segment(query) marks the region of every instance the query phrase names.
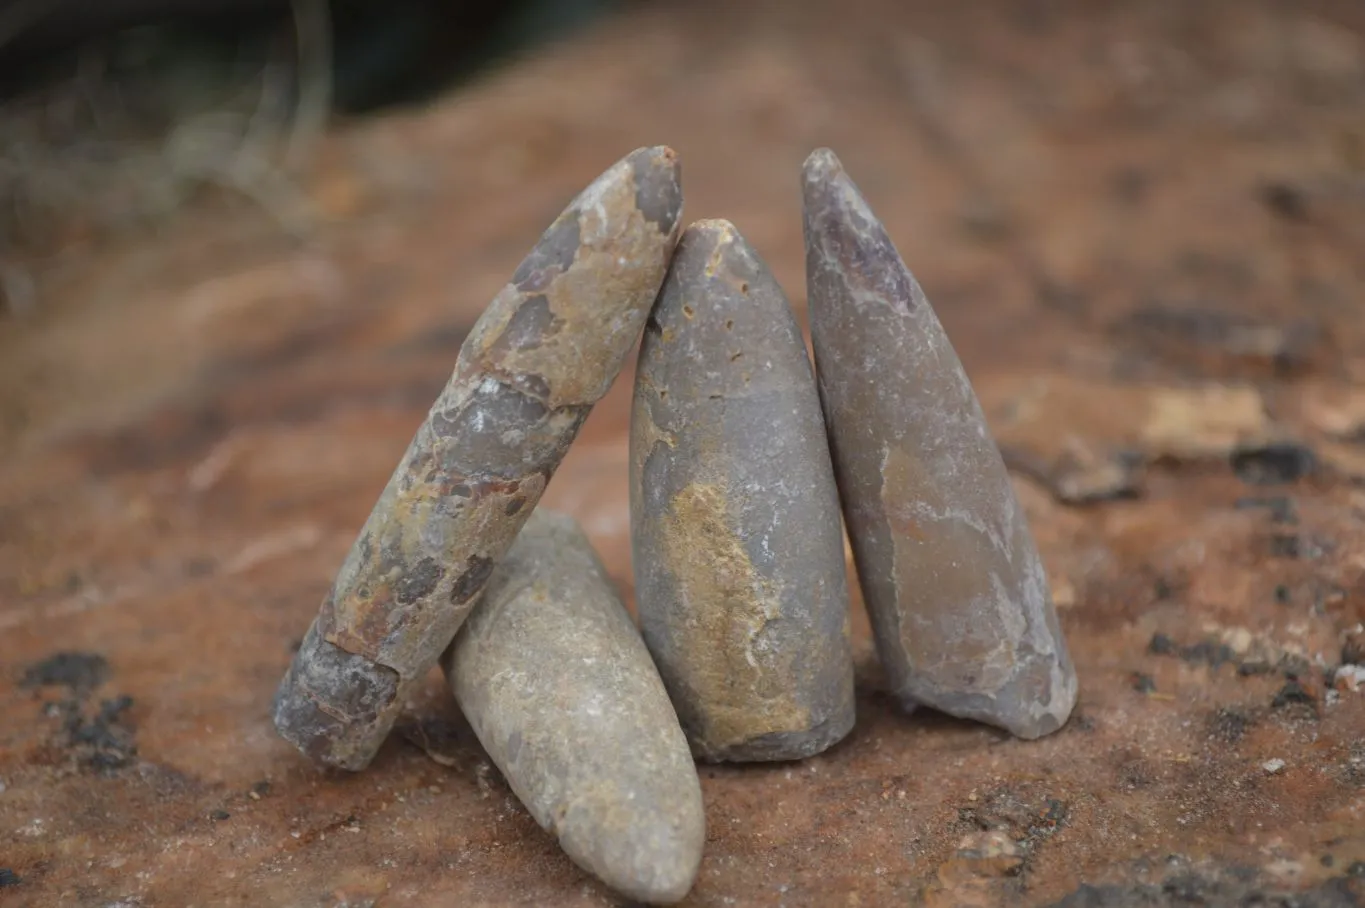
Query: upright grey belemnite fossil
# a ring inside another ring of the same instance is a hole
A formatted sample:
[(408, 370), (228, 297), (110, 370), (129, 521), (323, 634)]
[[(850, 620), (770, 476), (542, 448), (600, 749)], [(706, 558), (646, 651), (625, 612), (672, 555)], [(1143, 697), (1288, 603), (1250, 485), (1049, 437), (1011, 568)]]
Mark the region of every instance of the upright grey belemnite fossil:
[(276, 694), (273, 719), (280, 734), (321, 763), (353, 770), (364, 768), (384, 741), (409, 690), (437, 662), (535, 505), (595, 402), (605, 394), (635, 343), (664, 276), (677, 237), (682, 205), (679, 163), (672, 149), (657, 147), (636, 150), (602, 174), (556, 219), (474, 326), (460, 353), (452, 376), (419, 429), (357, 538)]
[(1077, 698), (1077, 683), (1038, 552), (973, 389), (935, 313), (882, 226), (832, 151), (819, 149), (806, 160), (803, 181), (808, 297), (818, 379), (841, 498), (859, 577), (881, 659), (897, 694), (908, 703), (922, 703), (950, 714), (994, 724), (1027, 739), (1049, 734), (1065, 723)]
[(839, 505), (816, 385), (802, 336), (780, 286), (730, 222), (700, 221), (683, 232), (658, 301), (647, 323), (636, 377), (631, 434), (631, 517), (637, 605), (644, 634), (695, 752), (701, 759), (734, 761), (795, 759), (820, 752), (845, 736), (854, 724), (853, 669), (849, 637), (849, 607)]
[(555, 834), (566, 853), (582, 867), (632, 899), (669, 904), (685, 897), (697, 876), (706, 832), (700, 785), (687, 742), (651, 657), (586, 535), (570, 517), (540, 509), (532, 515), (441, 662), (452, 691), (485, 750), (538, 823)]

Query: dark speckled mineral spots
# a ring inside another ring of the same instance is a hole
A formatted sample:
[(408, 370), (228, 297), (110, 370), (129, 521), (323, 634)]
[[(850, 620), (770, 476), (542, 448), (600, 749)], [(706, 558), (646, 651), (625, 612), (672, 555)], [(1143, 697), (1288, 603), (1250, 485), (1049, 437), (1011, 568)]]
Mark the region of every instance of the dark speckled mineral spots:
[(1077, 683), (1036, 547), (973, 389), (934, 312), (885, 231), (833, 153), (822, 148), (807, 158), (803, 183), (809, 308), (819, 383), (845, 517), (880, 656), (899, 697), (952, 714), (1000, 726), (1021, 737), (1036, 738), (1064, 725), (1076, 701)]
[(848, 604), (838, 500), (812, 372), (801, 335), (784, 295), (763, 262), (728, 221), (702, 221), (684, 231), (642, 344), (632, 412), (630, 492), (637, 602), (644, 634), (697, 755), (710, 760), (778, 760), (810, 756), (846, 736), (854, 721), (852, 661), (848, 636)]

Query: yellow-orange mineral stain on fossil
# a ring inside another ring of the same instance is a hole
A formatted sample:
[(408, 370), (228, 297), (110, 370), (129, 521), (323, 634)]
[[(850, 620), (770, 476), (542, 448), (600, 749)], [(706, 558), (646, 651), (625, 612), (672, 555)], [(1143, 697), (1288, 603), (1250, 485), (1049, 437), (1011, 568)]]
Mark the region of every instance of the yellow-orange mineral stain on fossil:
[(684, 636), (694, 649), (682, 663), (686, 666), (682, 680), (702, 701), (714, 705), (699, 736), (718, 749), (764, 734), (806, 730), (811, 722), (809, 712), (791, 699), (778, 680), (791, 675), (789, 666), (774, 672), (764, 666), (791, 661), (793, 654), (767, 651), (765, 633), (770, 622), (780, 619), (780, 585), (758, 573), (726, 515), (728, 495), (720, 485), (691, 483), (674, 496), (662, 536), (666, 567), (678, 578), (684, 606), (680, 619), (703, 630)]

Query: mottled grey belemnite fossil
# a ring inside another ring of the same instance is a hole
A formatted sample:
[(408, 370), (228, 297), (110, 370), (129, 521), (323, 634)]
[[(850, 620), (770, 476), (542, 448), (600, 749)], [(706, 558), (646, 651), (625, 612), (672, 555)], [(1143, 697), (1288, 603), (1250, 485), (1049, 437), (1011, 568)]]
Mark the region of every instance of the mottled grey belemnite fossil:
[(636, 376), (630, 447), (630, 491), (636, 598), (644, 635), (698, 758), (737, 761), (794, 759), (820, 752), (845, 736), (854, 725), (853, 672), (848, 625), (849, 609), (838, 497), (812, 370), (799, 328), (776, 279), (732, 225), (725, 221), (701, 221), (684, 230), (662, 290), (647, 323)]
[(803, 178), (808, 300), (819, 385), (843, 507), (860, 582), (881, 659), (897, 694), (907, 701), (1002, 727), (1021, 738), (1037, 738), (1063, 726), (1076, 701), (1077, 682), (1037, 549), (973, 389), (937, 317), (882, 226), (832, 151), (819, 149), (806, 160)]
[(556, 835), (562, 848), (576, 863), (631, 899), (667, 904), (684, 898), (697, 876), (706, 835), (699, 779), (687, 743), (656, 667), (586, 535), (571, 518), (542, 509), (535, 513), (492, 576), (481, 599), (441, 662), (456, 699), (490, 757), (539, 824)]
[(421, 425), (354, 544), (276, 694), (273, 719), (280, 734), (321, 763), (357, 771), (368, 764), (389, 732), (409, 689), (430, 670), (458, 630), (494, 568), (530, 514), (594, 403), (606, 393), (635, 343), (663, 279), (677, 237), (682, 205), (679, 163), (672, 149), (656, 147), (636, 150), (610, 168), (581, 193), (553, 223), (473, 327), (461, 349), (453, 375)]

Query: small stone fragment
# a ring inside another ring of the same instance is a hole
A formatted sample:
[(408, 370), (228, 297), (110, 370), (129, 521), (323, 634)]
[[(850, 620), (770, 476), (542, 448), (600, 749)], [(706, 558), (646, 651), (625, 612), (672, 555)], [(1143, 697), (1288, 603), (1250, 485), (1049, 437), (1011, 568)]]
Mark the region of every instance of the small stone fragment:
[(1338, 667), (1333, 676), (1332, 683), (1336, 693), (1355, 693), (1360, 691), (1365, 683), (1365, 666), (1353, 664), (1346, 664)]
[(853, 674), (844, 550), (838, 499), (815, 381), (799, 327), (779, 286), (762, 260), (729, 222), (699, 221), (685, 231), (645, 331), (637, 373), (632, 418), (630, 483), (636, 595), (642, 630), (697, 757), (710, 761), (796, 760), (822, 751), (848, 734), (854, 723)]
[(1344, 635), (1341, 653), (1341, 661), (1346, 664), (1360, 665), (1365, 666), (1365, 628), (1358, 626), (1349, 631)]
[(1270, 419), (1260, 393), (1254, 387), (1242, 385), (1210, 385), (1199, 387), (1119, 384), (1055, 375), (1040, 379), (1008, 373), (987, 374), (975, 387), (982, 400), (993, 402), (989, 413), (992, 432), (1008, 467), (1046, 486), (1060, 502), (1076, 504), (1141, 494), (1145, 468), (1160, 461), (1196, 462), (1225, 461), (1236, 450), (1261, 448), (1283, 440), (1284, 431)]
[(1230, 457), (1231, 468), (1240, 480), (1251, 485), (1271, 485), (1295, 482), (1311, 474), (1316, 469), (1316, 458), (1313, 450), (1305, 445), (1290, 441), (1278, 441), (1269, 444), (1244, 446), (1234, 450)]
[(1179, 648), (1171, 637), (1161, 632), (1156, 632), (1152, 637), (1148, 646), (1148, 651), (1153, 654), (1162, 655), (1172, 655), (1178, 653)]
[(1258, 720), (1255, 713), (1233, 708), (1220, 708), (1212, 714), (1209, 724), (1209, 730), (1212, 737), (1227, 744), (1232, 744), (1241, 740), (1249, 730), (1256, 725)]
[(1365, 387), (1334, 384), (1313, 384), (1304, 389), (1300, 404), (1304, 418), (1313, 428), (1340, 441), (1353, 442), (1365, 439)]
[(682, 203), (678, 160), (671, 149), (658, 147), (635, 150), (599, 177), (556, 219), (478, 321), (461, 349), (454, 373), (413, 440), (353, 546), (275, 697), (274, 720), (279, 733), (320, 763), (352, 770), (366, 767), (386, 737), (409, 690), (429, 671), (463, 622), (495, 566), (528, 517), (592, 407), (613, 382), (635, 342), (665, 274), (677, 235)]
[(538, 823), (556, 835), (562, 848), (577, 864), (629, 898), (654, 903), (674, 903), (686, 895), (698, 874), (706, 828), (699, 781), (687, 744), (662, 681), (637, 630), (585, 534), (571, 518), (541, 508), (531, 518), (491, 578), (480, 601), (441, 662), (456, 699), (489, 756)]
[(810, 155), (804, 167), (805, 234), (810, 315), (820, 388), (843, 509), (879, 653), (897, 694), (908, 704), (922, 703), (949, 714), (990, 723), (1025, 738), (1037, 738), (1063, 726), (1077, 699), (1077, 682), (1036, 546), (972, 387), (933, 310), (883, 228), (833, 153), (824, 148)]
[(1268, 774), (1278, 774), (1285, 768), (1286, 764), (1284, 760), (1276, 758), (1269, 760), (1262, 764), (1263, 770)]
[(1290, 678), (1274, 696), (1271, 703), (1272, 709), (1290, 711), (1313, 718), (1317, 717), (1317, 699), (1312, 691), (1306, 687), (1299, 680)]

